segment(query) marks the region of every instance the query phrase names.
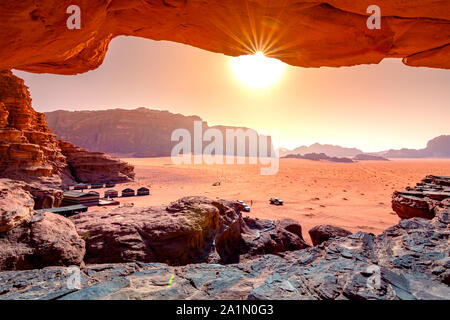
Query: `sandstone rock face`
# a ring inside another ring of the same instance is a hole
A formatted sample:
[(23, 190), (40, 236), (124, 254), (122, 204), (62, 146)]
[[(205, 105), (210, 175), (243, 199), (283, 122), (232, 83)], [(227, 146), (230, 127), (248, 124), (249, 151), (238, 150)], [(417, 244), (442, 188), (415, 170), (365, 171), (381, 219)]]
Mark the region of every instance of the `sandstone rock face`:
[(25, 222), (30, 221), (34, 214), (34, 202), (31, 194), (24, 190), (22, 183), (16, 183), (2, 179), (0, 181), (0, 233), (10, 230)]
[[(9, 71), (1, 71), (0, 76), (0, 177), (49, 184), (71, 183), (75, 181), (90, 182), (99, 181), (115, 181), (119, 182), (131, 180), (134, 176), (132, 166), (102, 153), (92, 153), (74, 146), (69, 143), (58, 141), (48, 128), (43, 114), (35, 112), (31, 105), (31, 99), (27, 88), (22, 80), (14, 75)], [(51, 200), (43, 196), (46, 200), (41, 204), (37, 201), (38, 208), (48, 206), (48, 201), (56, 203), (60, 200)]]
[[(224, 126), (210, 126), (198, 116), (186, 116), (179, 114), (174, 114), (167, 111), (151, 110), (144, 107), (132, 110), (115, 109), (92, 111), (57, 111), (46, 113), (46, 118), (51, 129), (60, 139), (70, 141), (77, 145), (92, 151), (98, 151), (130, 157), (166, 157), (171, 156), (172, 149), (179, 141), (171, 141), (172, 131), (181, 128), (188, 130), (192, 137), (194, 134), (194, 121), (202, 122), (202, 128), (203, 132), (211, 128), (221, 131), (224, 135), (227, 129), (236, 129), (250, 130), (257, 135), (257, 132), (248, 128)], [(223, 151), (226, 152), (226, 144), (224, 140)], [(248, 146), (246, 146), (246, 155), (249, 155)], [(191, 150), (195, 150), (192, 141)], [(272, 146), (269, 139), (268, 147)]]
[(23, 223), (19, 226), (9, 231), (0, 233), (0, 270), (21, 270), (37, 268), (41, 268), (49, 266), (60, 266), (79, 265), (82, 263), (85, 252), (85, 247), (84, 242), (77, 233), (75, 227), (71, 221), (61, 216), (51, 213), (45, 212), (41, 214), (35, 215), (29, 223)]
[(202, 197), (186, 197), (172, 203), (168, 208), (156, 207), (142, 209), (130, 208), (118, 208), (106, 213), (83, 213), (69, 218), (74, 222), (79, 234), (86, 239), (86, 252), (85, 263), (106, 263), (140, 261), (145, 262), (163, 262), (172, 265), (184, 265), (190, 263), (210, 261), (227, 263), (236, 262), (243, 258), (266, 253), (276, 253), (289, 250), (295, 250), (308, 247), (301, 236), (301, 227), (296, 223), (292, 221), (285, 222), (286, 227), (278, 226), (272, 221), (261, 221), (248, 218), (242, 219), (240, 211), (243, 207), (238, 203), (222, 200), (215, 201)]
[(107, 182), (123, 182), (132, 181), (135, 175), (133, 166), (127, 163), (101, 152), (91, 152), (85, 149), (76, 146), (68, 142), (58, 141), (62, 154), (66, 156), (67, 161), (70, 167), (71, 172), (77, 181), (86, 183), (93, 182), (98, 182), (102, 183)]
[(425, 178), (413, 188), (409, 188), (405, 191), (395, 191), (392, 198), (392, 208), (400, 218), (405, 219), (416, 217), (431, 219), (435, 216), (436, 212), (440, 208), (449, 208), (448, 199), (450, 199), (450, 177), (440, 176), (432, 176), (430, 175)]
[[(236, 264), (224, 265), (202, 263), (175, 267), (160, 263), (139, 263), (135, 262), (116, 264), (88, 265), (82, 269), (80, 290), (73, 292), (65, 285), (69, 275), (66, 268), (56, 267), (16, 272), (0, 272), (0, 299), (189, 299), (258, 299), (267, 300), (290, 299), (349, 299), (353, 300), (371, 299), (384, 300), (447, 299), (450, 295), (449, 279), (450, 273), (450, 260), (448, 246), (449, 215), (439, 214), (432, 220), (417, 218), (402, 221), (397, 225), (390, 228), (377, 237), (371, 234), (359, 232), (349, 236), (331, 239), (324, 244), (303, 250), (288, 252), (281, 256), (270, 254)], [(174, 278), (170, 288), (166, 285), (173, 274)]]
[(52, 187), (49, 187), (39, 183), (31, 183), (27, 184), (23, 183), (23, 189), (27, 191), (32, 195), (34, 202), (34, 209), (40, 209), (58, 207), (61, 205), (63, 199), (64, 193), (63, 191)]
[(313, 245), (316, 246), (332, 238), (339, 237), (344, 237), (348, 236), (352, 234), (351, 232), (339, 227), (328, 225), (318, 225), (320, 226), (316, 226), (310, 230), (309, 229), (309, 234), (311, 238)]
[(24, 84), (23, 80), (15, 76), (9, 71), (4, 71), (0, 73), (0, 101), (3, 107), (0, 110), (1, 125), (0, 130), (0, 177), (5, 177), (28, 181), (38, 180), (44, 182), (59, 183), (62, 177), (68, 176), (68, 170), (65, 158), (61, 153), (58, 147), (55, 137), (46, 126), (44, 115), (33, 110), (31, 106), (31, 99), (27, 88)]
[(94, 69), (102, 63), (111, 39), (120, 35), (144, 37), (149, 39), (174, 41), (233, 56), (246, 54), (259, 50), (292, 65), (308, 67), (329, 66), (333, 67), (372, 63), (379, 63), (383, 58), (392, 57), (403, 58), (404, 63), (411, 66), (424, 66), (438, 68), (450, 68), (449, 52), (450, 48), (450, 9), (447, 0), (424, 0), (402, 1), (380, 0), (376, 3), (381, 9), (381, 29), (368, 29), (366, 25), (368, 16), (367, 9), (373, 2), (366, 0), (310, 0), (306, 1), (290, 0), (280, 2), (231, 0), (226, 2), (214, 0), (205, 1), (195, 0), (184, 1), (174, 0), (155, 1), (89, 0), (78, 1), (82, 18), (80, 30), (68, 30), (65, 22), (69, 16), (65, 10), (74, 3), (68, 0), (56, 1), (41, 1), (38, 8), (33, 0), (0, 3), (0, 26), (3, 31), (0, 37), (0, 69), (18, 69), (27, 71), (66, 74), (74, 74)]

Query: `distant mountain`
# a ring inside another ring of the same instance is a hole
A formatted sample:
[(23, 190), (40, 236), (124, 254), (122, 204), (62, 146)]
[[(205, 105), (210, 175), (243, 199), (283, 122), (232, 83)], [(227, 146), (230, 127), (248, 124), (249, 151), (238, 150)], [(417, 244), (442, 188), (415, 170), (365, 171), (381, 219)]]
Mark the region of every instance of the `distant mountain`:
[(442, 135), (429, 141), (428, 142), (426, 148), (422, 149), (408, 149), (404, 148), (399, 150), (390, 150), (382, 152), (376, 154), (389, 158), (450, 158), (450, 135)]
[(323, 153), (308, 153), (303, 155), (297, 154), (289, 154), (282, 157), (284, 158), (288, 158), (303, 159), (317, 161), (322, 161), (320, 160), (335, 162), (349, 163), (353, 163), (354, 162), (352, 159), (344, 157), (330, 157)]
[(390, 161), (384, 157), (375, 155), (367, 154), (359, 154), (354, 157), (353, 156), (353, 160), (360, 161)]
[(318, 154), (323, 153), (330, 157), (353, 157), (364, 152), (356, 148), (348, 148), (334, 145), (326, 144), (322, 144), (316, 143), (309, 146), (302, 146), (297, 148), (293, 150), (285, 149), (279, 149), (279, 153), (280, 157), (282, 157), (291, 154), (297, 154), (304, 155), (310, 153), (314, 153)]
[[(92, 151), (98, 151), (125, 157), (166, 157), (171, 155), (172, 148), (179, 142), (171, 142), (171, 136), (173, 131), (180, 128), (187, 129), (190, 133), (193, 141), (193, 133), (194, 121), (202, 121), (203, 132), (209, 128), (213, 128), (225, 133), (226, 129), (249, 129), (242, 127), (210, 126), (198, 116), (187, 116), (166, 111), (153, 110), (145, 108), (139, 108), (134, 110), (116, 109), (89, 111), (57, 111), (45, 113), (46, 118), (49, 128), (62, 140), (66, 140)], [(204, 147), (211, 142), (203, 142)], [(270, 137), (268, 141), (270, 148), (271, 144)], [(223, 145), (225, 154), (225, 140)], [(248, 148), (245, 153), (248, 154)]]

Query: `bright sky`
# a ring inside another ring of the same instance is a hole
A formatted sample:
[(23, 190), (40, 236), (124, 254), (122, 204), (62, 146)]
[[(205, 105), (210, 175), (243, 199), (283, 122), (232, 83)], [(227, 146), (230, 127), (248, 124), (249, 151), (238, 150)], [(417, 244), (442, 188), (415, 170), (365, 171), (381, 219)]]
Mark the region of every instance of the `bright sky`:
[(15, 71), (30, 88), (34, 108), (41, 112), (63, 109), (70, 110), (84, 110), (145, 107), (190, 115), (198, 115), (211, 124), (245, 126), (267, 133), (278, 133), (280, 146), (292, 148), (317, 142), (359, 148), (367, 152), (406, 147), (411, 148), (423, 148), (428, 140), (442, 134), (450, 134), (450, 71), (424, 68), (414, 68), (403, 66), (400, 60), (388, 59), (378, 65), (358, 66), (347, 68), (331, 68), (309, 69), (288, 66), (275, 84), (265, 88), (253, 88), (245, 86), (234, 74), (231, 62), (232, 58), (176, 43), (160, 42), (130, 37), (120, 37), (113, 40), (104, 63), (98, 70), (75, 76), (41, 75)]

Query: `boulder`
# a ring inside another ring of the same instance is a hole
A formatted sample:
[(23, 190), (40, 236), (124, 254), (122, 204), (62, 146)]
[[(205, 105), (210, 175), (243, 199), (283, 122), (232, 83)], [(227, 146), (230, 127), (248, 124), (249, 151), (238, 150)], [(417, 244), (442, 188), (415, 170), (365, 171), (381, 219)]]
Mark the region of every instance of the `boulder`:
[[(377, 237), (372, 234), (358, 232), (349, 236), (329, 239), (327, 246), (317, 246), (298, 251), (287, 252), (282, 255), (269, 254), (226, 265), (200, 263), (183, 266), (171, 266), (161, 263), (147, 263), (135, 262), (94, 265), (86, 265), (81, 271), (81, 289), (69, 291), (65, 284), (69, 276), (66, 268), (54, 267), (35, 270), (12, 272), (0, 272), (0, 300), (27, 299), (155, 299), (256, 300), (327, 300), (331, 299), (346, 300), (421, 300), (448, 299), (450, 292), (449, 282), (450, 260), (448, 246), (448, 218), (437, 215), (433, 220), (418, 218), (403, 220)], [(166, 285), (173, 275), (171, 287)], [(262, 225), (271, 225), (258, 221)]]
[(340, 237), (344, 237), (348, 236), (352, 234), (351, 232), (344, 229), (336, 226), (326, 225), (318, 225), (309, 230), (309, 234), (312, 242), (314, 246), (316, 246), (322, 243), (327, 241), (332, 238)]
[(34, 214), (34, 202), (30, 193), (23, 189), (24, 184), (20, 182), (16, 182), (8, 179), (0, 179), (0, 233), (10, 230), (22, 224), (23, 223), (31, 220)]
[(59, 207), (61, 204), (64, 196), (64, 192), (62, 190), (51, 187), (38, 183), (33, 183), (29, 184), (25, 184), (24, 189), (29, 192), (32, 196), (34, 201), (34, 208), (35, 210), (48, 208)]
[(85, 245), (83, 240), (77, 233), (75, 227), (71, 221), (61, 216), (49, 212), (45, 212), (40, 214), (36, 214), (29, 223), (23, 223), (19, 226), (9, 231), (0, 233), (0, 270), (20, 270), (42, 268), (49, 266), (62, 266), (79, 265), (82, 263), (85, 252)]
[(407, 219), (417, 217), (428, 219), (432, 219), (435, 215), (437, 208), (442, 207), (448, 207), (448, 203), (450, 202), (450, 189), (447, 184), (450, 184), (450, 177), (442, 176), (428, 175), (419, 183), (417, 183), (415, 187), (407, 187), (405, 191), (394, 191), (392, 198), (392, 207), (393, 209), (401, 219)]
[(241, 247), (240, 252), (249, 256), (268, 254), (274, 254), (286, 251), (298, 250), (310, 247), (303, 239), (301, 231), (301, 226), (296, 222), (290, 219), (276, 221), (255, 218), (245, 217), (241, 232)]
[(213, 200), (203, 197), (185, 197), (165, 207), (135, 208), (118, 208), (106, 212), (82, 213), (70, 218), (74, 223), (80, 236), (86, 240), (86, 263), (111, 263), (136, 261), (147, 262), (163, 262), (172, 265), (184, 265), (189, 263), (210, 262), (235, 263), (242, 258), (248, 258), (256, 255), (302, 249), (308, 247), (301, 236), (301, 226), (292, 220), (278, 222), (246, 218), (242, 219), (241, 212), (243, 206), (236, 202), (221, 200)]
[(135, 261), (150, 262), (163, 262), (173, 265), (177, 265), (205, 261), (213, 247), (214, 236), (220, 230), (219, 217), (219, 209), (203, 198), (185, 198), (173, 203), (167, 208), (160, 207), (142, 208), (117, 208), (108, 212), (82, 213), (70, 218), (75, 225), (79, 234), (86, 239), (86, 254), (85, 259), (86, 263), (106, 263)]

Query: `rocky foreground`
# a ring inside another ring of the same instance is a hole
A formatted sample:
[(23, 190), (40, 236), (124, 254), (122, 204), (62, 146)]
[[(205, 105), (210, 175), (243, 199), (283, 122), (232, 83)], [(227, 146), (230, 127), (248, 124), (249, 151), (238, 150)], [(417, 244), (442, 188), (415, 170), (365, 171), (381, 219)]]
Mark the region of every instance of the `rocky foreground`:
[[(0, 295), (0, 299), (450, 299), (449, 215), (450, 208), (446, 191), (442, 190), (441, 200), (433, 200), (432, 217), (404, 219), (378, 236), (362, 232), (351, 234), (345, 230), (331, 226), (318, 226), (309, 231), (314, 245), (310, 246), (304, 241), (300, 224), (290, 220), (272, 221), (242, 217), (240, 204), (234, 202), (196, 197), (189, 197), (178, 200), (166, 208), (159, 207), (140, 209), (119, 208), (105, 214), (83, 213), (69, 220), (52, 214), (36, 215), (0, 234), (0, 271)], [(67, 285), (73, 277), (73, 269), (67, 269), (67, 265), (78, 265), (81, 271), (79, 287), (75, 288)], [(447, 177), (427, 177), (422, 184), (438, 186), (444, 181), (450, 181)], [(3, 211), (2, 223), (9, 216)], [(394, 195), (393, 208), (397, 209)], [(173, 283), (167, 285), (173, 275)]]

